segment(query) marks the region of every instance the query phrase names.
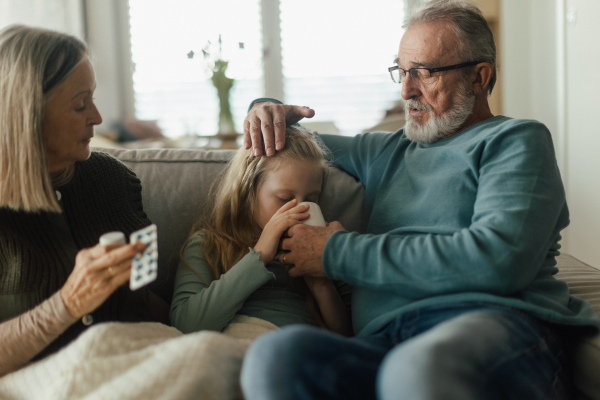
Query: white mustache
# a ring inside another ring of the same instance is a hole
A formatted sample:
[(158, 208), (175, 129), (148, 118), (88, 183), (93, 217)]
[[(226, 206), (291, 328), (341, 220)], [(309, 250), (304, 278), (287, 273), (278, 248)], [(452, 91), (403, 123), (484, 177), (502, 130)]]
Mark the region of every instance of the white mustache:
[(413, 108), (419, 110), (424, 110), (429, 112), (432, 111), (432, 107), (419, 102), (419, 101), (412, 99), (410, 99), (405, 102), (405, 108), (408, 109)]

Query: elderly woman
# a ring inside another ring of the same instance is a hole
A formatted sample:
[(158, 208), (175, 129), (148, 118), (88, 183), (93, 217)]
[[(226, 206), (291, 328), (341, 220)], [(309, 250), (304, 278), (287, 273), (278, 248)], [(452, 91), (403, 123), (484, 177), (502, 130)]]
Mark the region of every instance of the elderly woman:
[(121, 231), (127, 234), (151, 224), (142, 208), (140, 182), (132, 171), (115, 159), (103, 153), (90, 152), (89, 145), (96, 125), (102, 121), (93, 99), (96, 82), (86, 45), (75, 37), (55, 32), (12, 25), (0, 33), (0, 377), (30, 362), (55, 352), (73, 340), (91, 324), (106, 321), (150, 321), (151, 317), (147, 303), (148, 291), (144, 289), (133, 292), (122, 285), (129, 280), (132, 256), (144, 249), (142, 244), (113, 248), (97, 244), (100, 236), (108, 231)]

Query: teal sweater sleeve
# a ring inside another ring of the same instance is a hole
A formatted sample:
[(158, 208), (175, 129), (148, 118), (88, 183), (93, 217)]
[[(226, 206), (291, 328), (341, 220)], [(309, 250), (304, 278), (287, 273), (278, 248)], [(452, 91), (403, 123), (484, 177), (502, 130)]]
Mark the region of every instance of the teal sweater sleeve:
[[(452, 151), (463, 156), (444, 160), (449, 171), (464, 170), (465, 179), (457, 181), (457, 187), (431, 182), (427, 197), (411, 199), (405, 193), (403, 198), (418, 203), (413, 210), (424, 215), (439, 214), (436, 227), (404, 226), (377, 234), (361, 234), (339, 231), (328, 240), (323, 259), (327, 276), (358, 286), (381, 290), (391, 290), (413, 300), (439, 295), (466, 292), (482, 292), (504, 296), (510, 296), (526, 289), (533, 281), (549, 251), (559, 241), (559, 232), (568, 222), (564, 191), (555, 159), (550, 133), (543, 125), (532, 121), (510, 120), (484, 138), (456, 144)], [(373, 138), (375, 143), (364, 146), (360, 139), (351, 144), (347, 152), (350, 165), (354, 165), (368, 191), (378, 191), (380, 184), (370, 186), (370, 181), (384, 182), (392, 188), (385, 190), (385, 201), (373, 207), (370, 219), (370, 231), (378, 231), (395, 208), (401, 210), (405, 205), (395, 202), (394, 192), (411, 192), (410, 180), (403, 179), (402, 174), (410, 170), (413, 157), (403, 162), (404, 155), (420, 153), (420, 158), (413, 161), (420, 170), (410, 175), (422, 179), (446, 173), (443, 169), (426, 171), (430, 168), (440, 168), (439, 160), (432, 157), (449, 156), (449, 152), (422, 151), (413, 143), (401, 150), (402, 145), (390, 150), (379, 162), (391, 164), (401, 172), (390, 172), (390, 168), (376, 168), (384, 172), (381, 180), (366, 174), (365, 169), (371, 149), (387, 145), (392, 138), (388, 134), (388, 139), (381, 137)], [(445, 229), (444, 213), (450, 215), (455, 208), (464, 208), (471, 213), (470, 223), (462, 227)], [(461, 204), (460, 190), (468, 191), (470, 177), (475, 182), (474, 203)], [(409, 182), (401, 187), (394, 187), (395, 182)]]
[(371, 167), (375, 161), (390, 144), (394, 139), (389, 133), (381, 132), (359, 134), (352, 137), (346, 136), (323, 134), (318, 135), (325, 145), (331, 152), (333, 163), (362, 182), (365, 182), (369, 173)]
[(178, 267), (175, 280), (175, 286), (170, 315), (172, 325), (184, 333), (188, 333), (201, 330), (208, 330), (221, 331), (233, 318), (249, 296), (264, 284), (275, 277), (273, 273), (267, 270), (259, 258), (258, 254), (252, 250), (227, 272), (221, 275), (220, 279), (214, 280), (210, 271), (209, 265), (204, 257), (204, 247), (202, 234), (196, 234), (190, 238), (183, 252), (183, 259), (185, 263), (181, 262)]

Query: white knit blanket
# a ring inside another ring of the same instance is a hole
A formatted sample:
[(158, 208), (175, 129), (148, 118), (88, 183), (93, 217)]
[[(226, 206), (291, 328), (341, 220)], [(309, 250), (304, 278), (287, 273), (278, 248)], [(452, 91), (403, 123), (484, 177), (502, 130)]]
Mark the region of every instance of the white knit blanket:
[(76, 340), (58, 353), (23, 368), (0, 379), (0, 399), (45, 399), (49, 400), (78, 399), (92, 400), (119, 399), (213, 399), (218, 400), (243, 399), (239, 385), (239, 374), (243, 357), (251, 341), (258, 335), (276, 327), (263, 320), (238, 316), (235, 321), (238, 325), (233, 328), (233, 335), (206, 331), (185, 335), (173, 328), (157, 323), (106, 323), (90, 328)]

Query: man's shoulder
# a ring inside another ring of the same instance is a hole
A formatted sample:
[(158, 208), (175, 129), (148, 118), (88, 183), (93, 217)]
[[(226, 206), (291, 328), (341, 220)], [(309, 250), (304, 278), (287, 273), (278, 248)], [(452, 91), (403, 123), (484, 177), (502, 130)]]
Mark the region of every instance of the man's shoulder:
[(509, 138), (516, 140), (518, 139), (525, 140), (551, 140), (551, 135), (548, 129), (542, 122), (531, 119), (522, 119), (512, 118), (501, 115), (498, 115), (487, 120), (472, 126), (473, 138), (479, 141), (491, 142), (496, 141), (503, 141)]
[(502, 156), (507, 157), (527, 153), (529, 158), (537, 158), (542, 159), (549, 155), (554, 158), (554, 146), (552, 136), (549, 130), (542, 122), (531, 119), (519, 119), (502, 116), (497, 116), (486, 124), (482, 124), (480, 131), (473, 135), (473, 140), (477, 142), (471, 144), (482, 149), (482, 154), (485, 159), (487, 156), (494, 157)]
[(498, 131), (507, 130), (528, 130), (533, 129), (537, 130), (540, 129), (547, 130), (546, 126), (542, 122), (532, 119), (525, 119), (513, 118), (502, 115), (497, 115), (476, 125), (473, 127), (480, 130), (491, 129)]

